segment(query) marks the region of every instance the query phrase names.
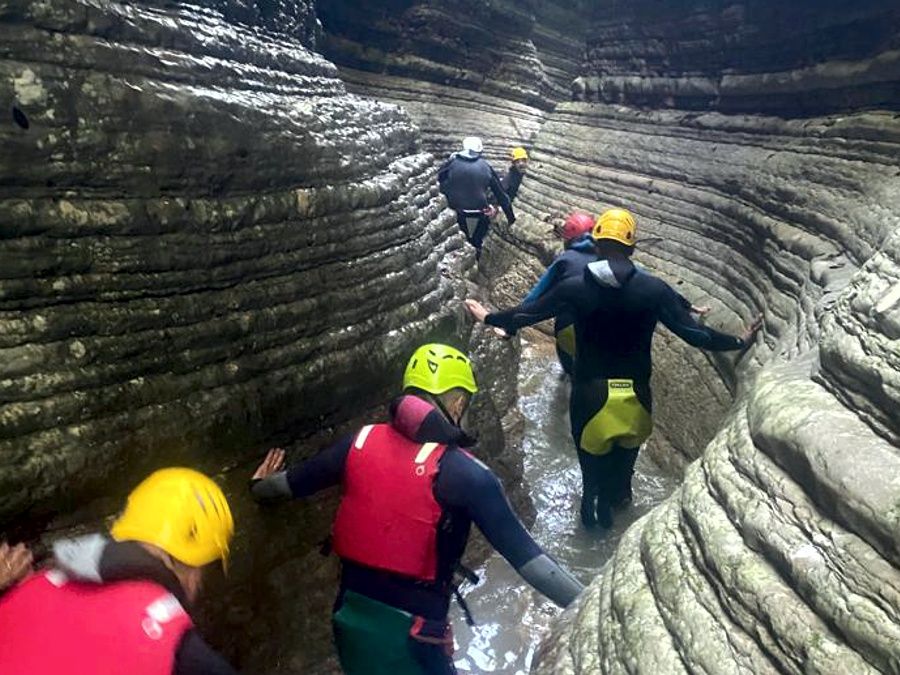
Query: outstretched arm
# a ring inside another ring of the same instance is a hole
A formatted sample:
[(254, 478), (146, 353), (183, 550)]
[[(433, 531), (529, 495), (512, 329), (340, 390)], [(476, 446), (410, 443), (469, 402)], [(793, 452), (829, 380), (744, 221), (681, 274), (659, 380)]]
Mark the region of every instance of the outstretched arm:
[(750, 345), (756, 334), (762, 325), (762, 317), (756, 318), (740, 337), (720, 332), (699, 323), (690, 314), (690, 307), (684, 307), (687, 301), (670, 287), (666, 286), (661, 298), (659, 308), (659, 317), (662, 322), (679, 337), (692, 346), (712, 351), (730, 351), (743, 349)]
[(323, 489), (339, 484), (343, 476), (344, 465), (353, 439), (353, 435), (342, 438), (335, 443), (322, 450), (305, 462), (284, 469), (285, 451), (280, 448), (271, 449), (251, 479), (251, 492), (255, 500), (265, 503), (285, 499), (307, 497)]
[(567, 311), (572, 311), (574, 303), (573, 286), (570, 281), (577, 283), (577, 280), (567, 280), (549, 289), (534, 302), (525, 302), (512, 309), (493, 313), (489, 313), (481, 304), (468, 298), (465, 302), (467, 308), (476, 320), (500, 328), (510, 335), (515, 334), (519, 329), (559, 315)]
[(464, 509), (498, 553), (502, 555), (530, 585), (561, 607), (567, 607), (583, 589), (583, 585), (540, 548), (515, 514), (498, 480), (486, 466), (469, 455), (460, 451), (453, 451), (444, 455), (435, 488), (435, 495), (444, 505)]

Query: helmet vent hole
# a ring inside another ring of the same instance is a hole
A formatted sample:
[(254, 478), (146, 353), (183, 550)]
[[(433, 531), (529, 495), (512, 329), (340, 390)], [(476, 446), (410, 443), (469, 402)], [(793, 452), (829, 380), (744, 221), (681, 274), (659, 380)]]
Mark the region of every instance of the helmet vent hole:
[(203, 496), (198, 492), (194, 489), (194, 496), (202, 510), (205, 515), (207, 512), (206, 505), (204, 501)]
[(438, 369), (438, 365), (435, 361), (428, 360), (427, 362), (429, 369), (432, 373), (436, 373)]

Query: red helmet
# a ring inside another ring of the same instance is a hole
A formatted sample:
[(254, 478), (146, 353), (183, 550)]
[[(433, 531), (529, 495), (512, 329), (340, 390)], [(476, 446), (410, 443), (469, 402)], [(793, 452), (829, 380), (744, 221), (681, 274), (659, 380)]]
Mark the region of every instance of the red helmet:
[(565, 241), (569, 241), (583, 234), (592, 231), (594, 224), (594, 218), (590, 215), (586, 213), (576, 211), (569, 214), (564, 223), (560, 233), (562, 237)]

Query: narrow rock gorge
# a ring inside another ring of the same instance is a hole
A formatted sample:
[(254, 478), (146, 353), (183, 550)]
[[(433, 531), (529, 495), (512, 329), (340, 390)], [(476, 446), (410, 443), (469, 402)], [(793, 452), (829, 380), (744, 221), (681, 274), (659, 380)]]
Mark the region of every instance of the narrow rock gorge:
[[(43, 546), (62, 534), (101, 527), (149, 469), (174, 463), (192, 465), (223, 480), (239, 521), (231, 575), (214, 583), (201, 619), (212, 642), (247, 673), (334, 673), (328, 616), (337, 576), (336, 562), (317, 553), (333, 513), (334, 495), (264, 513), (246, 496), (246, 481), (266, 446), (287, 444), (295, 461), (382, 409), (413, 346), (430, 338), (450, 341), (473, 352), (485, 393), (473, 416), (484, 455), (529, 512), (514, 437), (516, 346), (470, 326), (459, 301), (475, 292), (502, 306), (517, 301), (559, 249), (551, 229), (571, 209), (631, 208), (640, 222), (638, 261), (696, 303), (712, 306), (709, 323), (731, 331), (761, 312), (765, 332), (744, 356), (704, 354), (661, 330), (654, 346), (655, 433), (645, 451), (685, 480), (673, 496), (627, 531), (609, 562), (540, 648), (535, 673), (900, 673), (900, 165), (900, 7), (888, 0), (759, 2), (380, 0), (136, 2), (9, 2), (0, 4), (0, 94), (7, 107), (0, 159), (0, 526), (5, 537)], [(526, 145), (533, 160), (516, 203), (517, 223), (494, 226), (478, 266), (436, 186), (436, 165), (469, 133), (483, 136), (489, 158), (499, 170), (511, 145)]]

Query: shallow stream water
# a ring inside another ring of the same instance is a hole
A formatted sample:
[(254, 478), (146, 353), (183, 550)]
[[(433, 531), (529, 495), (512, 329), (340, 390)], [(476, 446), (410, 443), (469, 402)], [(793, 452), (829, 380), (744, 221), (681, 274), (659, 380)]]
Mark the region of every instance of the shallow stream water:
[[(589, 532), (582, 528), (576, 512), (580, 495), (580, 474), (569, 430), (568, 409), (568, 381), (561, 379), (561, 371), (550, 340), (536, 339), (524, 343), (519, 378), (519, 408), (526, 420), (523, 444), (525, 479), (538, 513), (531, 532), (544, 549), (572, 571), (582, 582), (587, 583), (594, 577), (612, 553), (620, 537), (630, 525), (667, 497), (679, 483), (678, 478), (664, 473), (642, 453), (638, 459), (634, 481), (634, 501), (629, 507), (614, 514), (615, 520), (612, 530)], [(494, 553), (477, 571), (481, 579), (477, 585), (465, 584), (463, 593), (478, 625), (467, 627), (455, 602), (451, 613), (457, 643), (456, 666), (460, 673), (494, 673), (506, 675), (526, 675), (538, 643), (560, 610), (525, 584), (503, 558)]]

